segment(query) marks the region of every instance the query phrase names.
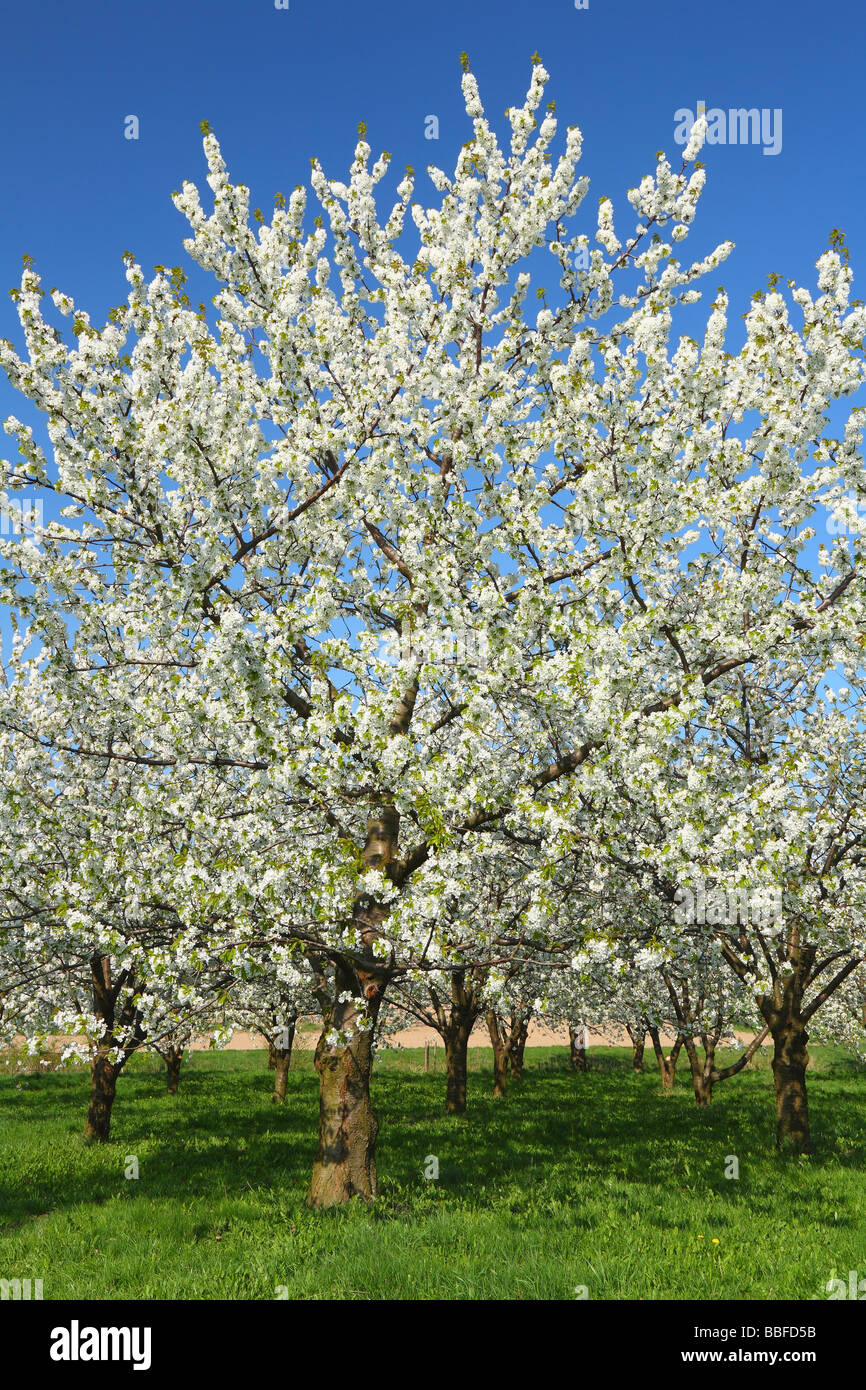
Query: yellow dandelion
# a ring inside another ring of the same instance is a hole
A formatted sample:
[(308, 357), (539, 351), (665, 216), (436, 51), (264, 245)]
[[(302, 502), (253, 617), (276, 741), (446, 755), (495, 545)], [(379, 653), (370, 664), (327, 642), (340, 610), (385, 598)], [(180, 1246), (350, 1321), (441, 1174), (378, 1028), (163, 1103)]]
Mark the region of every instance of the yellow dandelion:
[(712, 1241), (712, 1243), (716, 1243), (717, 1244), (719, 1243), (719, 1239), (717, 1238), (713, 1238)]

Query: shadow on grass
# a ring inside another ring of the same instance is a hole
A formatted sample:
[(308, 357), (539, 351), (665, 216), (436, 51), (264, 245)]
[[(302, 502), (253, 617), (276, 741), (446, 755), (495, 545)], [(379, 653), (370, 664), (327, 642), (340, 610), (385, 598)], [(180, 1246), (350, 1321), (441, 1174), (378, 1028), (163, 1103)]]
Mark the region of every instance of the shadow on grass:
[[(809, 1186), (815, 1169), (835, 1166), (861, 1169), (866, 1133), (861, 1076), (835, 1060), (809, 1084), (817, 1153), (808, 1160), (774, 1159), (774, 1099), (766, 1070), (745, 1073), (717, 1087), (712, 1107), (696, 1109), (687, 1074), (681, 1073), (674, 1094), (661, 1095), (656, 1072), (632, 1073), (630, 1055), (594, 1055), (589, 1074), (577, 1074), (542, 1057), (497, 1101), (491, 1094), (491, 1077), (474, 1058), (467, 1117), (443, 1115), (445, 1075), (410, 1072), (406, 1066), (384, 1066), (374, 1079), (374, 1101), (380, 1121), (378, 1164), (384, 1199), (380, 1215), (402, 1214), (401, 1195), (422, 1193), (423, 1200), (477, 1209), (500, 1203), (517, 1218), (559, 1205), (570, 1209), (576, 1223), (582, 1192), (590, 1181), (607, 1188), (612, 1211), (627, 1215), (636, 1199), (625, 1190), (635, 1186), (653, 1205), (656, 1191), (732, 1194), (725, 1170), (730, 1155), (739, 1160), (738, 1199), (751, 1203), (756, 1214), (770, 1215), (775, 1207), (771, 1176), (777, 1163), (798, 1186), (802, 1215), (815, 1214), (825, 1195)], [(80, 1137), (90, 1083), (83, 1072), (0, 1079), (0, 1221), (7, 1226), (92, 1201), (169, 1199), (182, 1202), (215, 1193), (271, 1192), (303, 1200), (315, 1151), (318, 1093), (316, 1076), (306, 1067), (289, 1072), (287, 1103), (274, 1106), (270, 1071), (190, 1068), (176, 1097), (166, 1096), (161, 1074), (130, 1070), (119, 1079), (110, 1144), (85, 1148)], [(425, 1184), (422, 1174), (431, 1155), (438, 1160), (438, 1182)], [(132, 1154), (139, 1160), (140, 1179), (126, 1180), (123, 1169)], [(653, 1222), (662, 1229), (676, 1227), (659, 1208)], [(761, 1181), (753, 1187), (752, 1169), (761, 1171)]]

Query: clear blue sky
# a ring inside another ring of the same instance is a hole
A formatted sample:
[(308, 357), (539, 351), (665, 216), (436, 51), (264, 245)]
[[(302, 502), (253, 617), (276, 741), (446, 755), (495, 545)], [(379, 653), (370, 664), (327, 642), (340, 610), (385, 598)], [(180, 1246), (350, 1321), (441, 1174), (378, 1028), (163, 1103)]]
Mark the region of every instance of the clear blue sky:
[[(6, 8), (0, 22), (0, 64), (6, 119), (0, 153), (0, 286), (17, 284), (23, 251), (34, 255), (46, 287), (57, 284), (99, 320), (107, 307), (126, 296), (119, 253), (128, 246), (146, 267), (180, 262), (185, 223), (169, 200), (184, 178), (204, 182), (199, 123), (206, 116), (220, 139), (233, 179), (250, 184), (254, 205), (272, 208), (272, 193), (307, 181), (310, 155), (317, 154), (331, 177), (344, 177), (362, 118), (375, 151), (391, 150), (394, 170), (436, 162), (449, 168), (469, 130), (461, 104), (458, 54), (468, 50), (487, 108), (498, 117), (525, 92), (531, 54), (537, 49), (551, 74), (550, 94), (564, 123), (580, 124), (585, 136), (583, 169), (593, 180), (588, 216), (603, 191), (630, 217), (624, 192), (652, 167), (657, 148), (677, 158), (673, 112), (705, 98), (708, 106), (783, 109), (781, 153), (765, 156), (759, 144), (705, 147), (708, 182), (691, 246), (700, 249), (726, 237), (738, 244), (721, 277), (743, 308), (770, 270), (813, 284), (811, 267), (834, 226), (849, 237), (859, 294), (866, 294), (866, 120), (863, 108), (866, 8), (862, 1), (730, 0), (706, 6), (680, 0), (593, 0), (582, 11), (570, 0), (440, 0), (424, 5), (405, 0), (289, 0), (289, 10), (277, 10), (272, 0), (151, 0), (145, 4), (46, 1)], [(0, 334), (18, 339), (13, 305), (0, 299)], [(124, 117), (133, 114), (141, 121), (138, 141), (124, 139)], [(424, 118), (439, 116), (440, 140), (424, 140)], [(0, 386), (0, 415), (13, 408), (7, 386)], [(433, 193), (424, 179), (416, 196)]]

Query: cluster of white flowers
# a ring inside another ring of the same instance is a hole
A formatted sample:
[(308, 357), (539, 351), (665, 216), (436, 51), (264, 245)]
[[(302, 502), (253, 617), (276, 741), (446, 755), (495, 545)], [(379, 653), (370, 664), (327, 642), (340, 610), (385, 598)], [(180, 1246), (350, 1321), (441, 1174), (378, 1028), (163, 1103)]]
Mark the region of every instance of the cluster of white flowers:
[[(576, 126), (555, 160), (556, 117), (536, 119), (548, 75), (535, 63), (524, 106), (509, 110), (510, 148), (501, 147), (468, 70), (463, 93), (473, 132), (450, 175), (431, 169), (435, 206), (421, 207), (408, 172), (383, 218), (375, 201), (389, 169), (361, 136), (345, 183), (313, 165), (314, 223), (302, 189), (250, 224), (249, 189), (231, 182), (214, 135), (204, 137), (213, 212), (190, 182), (174, 198), (190, 225), (187, 253), (219, 282), (212, 315), (190, 306), (179, 272), (146, 275), (127, 257), (128, 296), (100, 330), (59, 291), (52, 305), (72, 322), (72, 344), (44, 317), (40, 279), (27, 265), (16, 297), (25, 351), (0, 341), (0, 367), (47, 420), (51, 459), (17, 418), (5, 422), (20, 457), (0, 464), (0, 496), (38, 487), (52, 518), (38, 537), (0, 536), (0, 595), (16, 625), (0, 699), (7, 918), (0, 931), (3, 1028), (37, 1038), (63, 1022), (116, 1049), (186, 1031), (320, 1005), (332, 1050), (371, 1030), (387, 988), (477, 973), (474, 1001), (509, 999), (521, 1011), (670, 1017), (670, 995), (697, 972), (719, 1017), (753, 996), (768, 1014), (812, 983), (804, 943), (853, 968), (864, 949), (861, 801), (852, 771), (862, 753), (861, 653), (866, 591), (855, 535), (812, 557), (810, 517), (862, 477), (862, 411), (829, 438), (827, 408), (863, 385), (866, 306), (850, 303), (851, 271), (838, 247), (818, 261), (818, 298), (791, 287), (805, 322), (795, 329), (780, 291), (756, 297), (738, 353), (726, 350), (727, 296), (716, 294), (702, 341), (670, 342), (678, 310), (733, 249), (727, 242), (691, 265), (677, 260), (704, 186), (703, 170), (676, 173), (663, 157), (628, 196), (638, 224), (621, 242), (610, 198), (599, 201), (592, 253)], [(715, 952), (673, 922), (673, 892), (690, 866), (718, 883), (750, 857), (761, 891), (784, 891), (791, 909), (774, 937), (719, 924)], [(547, 255), (559, 288), (529, 313), (530, 280)], [(841, 668), (853, 693), (848, 709), (813, 693)], [(474, 657), (443, 655), (442, 632), (473, 632)], [(91, 1011), (93, 961), (103, 973), (104, 1011)], [(706, 131), (700, 118), (685, 153), (693, 162)]]

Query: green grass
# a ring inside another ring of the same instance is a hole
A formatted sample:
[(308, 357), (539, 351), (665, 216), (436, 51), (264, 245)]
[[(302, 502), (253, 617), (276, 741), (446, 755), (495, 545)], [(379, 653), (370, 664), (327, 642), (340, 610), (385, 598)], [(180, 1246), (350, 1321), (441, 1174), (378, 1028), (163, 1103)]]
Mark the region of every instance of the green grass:
[[(697, 1111), (683, 1069), (673, 1095), (662, 1096), (651, 1056), (644, 1076), (634, 1077), (625, 1049), (593, 1049), (588, 1076), (567, 1071), (562, 1049), (532, 1049), (523, 1082), (494, 1102), (490, 1050), (470, 1052), (470, 1112), (464, 1120), (444, 1117), (441, 1049), (436, 1073), (424, 1074), (422, 1051), (381, 1054), (373, 1087), (380, 1120), (379, 1161), (381, 1197), (371, 1205), (311, 1213), (304, 1200), (315, 1144), (317, 1090), (311, 1054), (296, 1054), (285, 1108), (272, 1105), (265, 1053), (199, 1053), (185, 1070), (177, 1098), (168, 1098), (154, 1060), (137, 1058), (120, 1080), (110, 1145), (88, 1148), (80, 1141), (89, 1084), (82, 1070), (0, 1077), (0, 1278), (42, 1278), (45, 1299), (273, 1298), (279, 1285), (293, 1298), (571, 1299), (581, 1284), (594, 1299), (821, 1299), (833, 1272), (866, 1274), (866, 1072), (837, 1052), (817, 1051), (809, 1076), (815, 1154), (807, 1159), (777, 1158), (773, 1149), (774, 1098), (766, 1062), (721, 1085), (709, 1111)], [(439, 1181), (422, 1176), (427, 1155), (439, 1157)], [(727, 1155), (739, 1157), (740, 1180), (725, 1179)], [(139, 1180), (123, 1177), (128, 1154), (138, 1158)]]

